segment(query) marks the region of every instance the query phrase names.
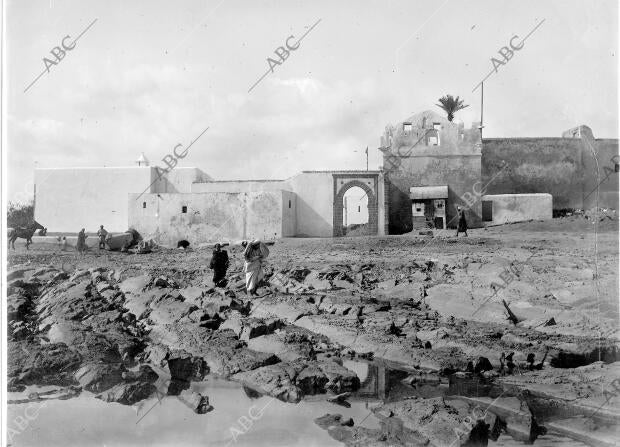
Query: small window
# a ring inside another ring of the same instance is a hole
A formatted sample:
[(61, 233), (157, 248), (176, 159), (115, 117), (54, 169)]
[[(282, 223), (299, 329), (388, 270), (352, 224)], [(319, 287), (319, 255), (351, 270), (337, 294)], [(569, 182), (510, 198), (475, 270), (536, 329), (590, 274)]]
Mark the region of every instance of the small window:
[(403, 125), (403, 130), (406, 135), (412, 131), (412, 123), (410, 122), (404, 122)]
[(187, 206), (182, 206), (182, 213), (187, 213)]
[(291, 208), (291, 201), (289, 198), (288, 203), (288, 208)]
[(361, 212), (361, 206), (358, 206), (358, 212)]
[(620, 164), (618, 163), (616, 163), (615, 166), (615, 172), (619, 172), (620, 170)]
[(421, 208), (417, 207), (416, 208), (416, 212), (420, 212), (423, 210)]
[(429, 143), (428, 146), (435, 146), (439, 145), (439, 140), (437, 136), (432, 136), (428, 138)]
[(142, 207), (142, 208), (146, 208), (146, 202), (143, 202)]
[(441, 130), (441, 124), (436, 122), (434, 122), (433, 125), (433, 129), (437, 130)]
[(443, 204), (441, 203), (437, 203), (437, 208), (443, 208)]

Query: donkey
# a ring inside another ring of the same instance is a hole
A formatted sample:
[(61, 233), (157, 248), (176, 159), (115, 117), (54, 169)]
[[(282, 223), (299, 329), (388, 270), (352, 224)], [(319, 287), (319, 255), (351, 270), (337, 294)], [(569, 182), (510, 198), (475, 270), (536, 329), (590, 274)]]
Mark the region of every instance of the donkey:
[(29, 245), (33, 243), (32, 238), (36, 230), (45, 228), (37, 222), (35, 221), (31, 224), (25, 228), (20, 227), (14, 228), (10, 231), (9, 236), (9, 245), (15, 250), (14, 244), (17, 238), (22, 238), (26, 239), (26, 249), (29, 250)]

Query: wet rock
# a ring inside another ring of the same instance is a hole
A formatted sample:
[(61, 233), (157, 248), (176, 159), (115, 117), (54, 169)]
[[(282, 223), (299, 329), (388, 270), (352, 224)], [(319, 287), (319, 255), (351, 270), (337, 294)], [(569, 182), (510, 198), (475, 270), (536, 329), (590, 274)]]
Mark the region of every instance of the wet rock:
[(493, 390), (497, 390), (498, 386), (494, 384), (493, 380), (476, 374), (464, 372), (457, 372), (449, 376), (449, 387), (448, 394), (453, 395), (472, 396), (476, 397), (489, 396)]
[(264, 318), (275, 317), (280, 318), (289, 323), (293, 323), (307, 315), (314, 315), (319, 313), (317, 305), (313, 303), (303, 300), (291, 301), (289, 297), (287, 301), (279, 301), (278, 298), (274, 299), (268, 297), (261, 300), (253, 301), (251, 315), (255, 317)]
[(620, 360), (620, 351), (617, 346), (606, 340), (595, 343), (563, 343), (558, 345), (556, 349), (550, 353), (551, 355), (550, 365), (556, 368), (576, 368), (581, 366), (585, 366), (600, 360), (606, 363), (612, 363)]
[(248, 340), (263, 335), (271, 334), (276, 330), (284, 326), (284, 323), (280, 319), (274, 318), (265, 319), (255, 318), (247, 318), (242, 320), (243, 322), (243, 328), (240, 337), (241, 339)]
[(130, 381), (137, 381), (153, 383), (157, 381), (159, 377), (157, 373), (148, 365), (140, 365), (137, 371), (123, 371), (122, 376), (123, 380)]
[(146, 382), (131, 382), (129, 383), (122, 383), (117, 385), (110, 389), (99, 394), (95, 397), (106, 402), (115, 402), (127, 405), (132, 405), (147, 398), (156, 391), (156, 387), (152, 383)]
[(123, 365), (119, 364), (89, 363), (82, 366), (74, 375), (75, 379), (85, 390), (97, 393), (104, 391), (122, 382), (124, 369)]
[(159, 276), (153, 280), (153, 286), (163, 288), (178, 288), (178, 284), (174, 280), (164, 276)]
[(304, 279), (304, 284), (315, 290), (330, 290), (332, 286), (329, 280), (324, 278), (320, 278), (320, 273), (317, 271), (313, 271)]
[(167, 361), (172, 380), (188, 381), (198, 381), (203, 380), (205, 375), (209, 372), (206, 362), (201, 358), (193, 356), (183, 351), (174, 351), (169, 354)]
[(177, 397), (177, 398), (196, 413), (199, 414), (205, 414), (213, 410), (213, 407), (209, 403), (208, 396), (204, 396), (194, 391), (184, 390)]
[(482, 356), (477, 359), (475, 364), (474, 367), (474, 373), (480, 373), (493, 370), (493, 367), (490, 362), (488, 358)]
[(304, 395), (324, 393), (328, 390), (337, 393), (356, 390), (360, 384), (359, 380), (355, 374), (342, 366), (332, 361), (297, 361), (276, 364), (241, 373), (235, 374), (232, 378), (264, 394), (268, 394), (286, 402), (299, 402)]
[(7, 384), (7, 391), (10, 392), (21, 392), (25, 390), (26, 389), (26, 385), (19, 383), (17, 377), (12, 377), (8, 379)]
[(255, 351), (274, 354), (283, 361), (293, 361), (297, 359), (306, 359), (311, 357), (313, 352), (312, 344), (309, 342), (295, 342), (287, 343), (282, 335), (270, 334), (248, 340), (248, 348)]
[(7, 282), (20, 278), (23, 278), (26, 272), (32, 271), (32, 269), (30, 268), (25, 268), (23, 269), (19, 269), (13, 270), (7, 273), (7, 277), (6, 278)]
[(205, 295), (206, 291), (204, 288), (196, 287), (189, 287), (183, 288), (178, 291), (182, 296), (187, 303), (193, 304), (197, 306), (201, 306), (202, 297)]
[(22, 293), (15, 293), (7, 296), (7, 320), (10, 321), (17, 320), (21, 321), (25, 319), (28, 313), (31, 306), (32, 300), (26, 296)]
[(528, 443), (533, 443), (537, 437), (546, 433), (545, 427), (540, 426), (534, 417), (526, 401), (516, 397), (502, 397), (500, 396), (495, 398), (489, 397), (464, 397), (460, 396), (459, 399), (472, 405), (476, 405), (481, 408), (486, 408), (486, 412), (495, 414), (500, 421), (491, 426), (491, 433), (495, 433), (498, 429), (495, 425), (499, 424), (504, 427), (507, 433), (516, 440)]
[(517, 440), (530, 443), (535, 441), (538, 436), (546, 433), (546, 429), (538, 424), (533, 415), (526, 402), (516, 397), (504, 397), (496, 399), (489, 410), (498, 416), (506, 426), (506, 430), (509, 435)]
[(348, 392), (344, 392), (346, 393), (341, 393), (334, 396), (331, 396), (326, 399), (327, 402), (332, 403), (350, 408), (351, 406), (352, 405), (345, 400), (350, 397), (350, 393)]
[(113, 288), (111, 285), (104, 281), (103, 281), (96, 283), (96, 288), (97, 292), (101, 294), (102, 293), (108, 290), (112, 290)]
[(168, 357), (169, 353), (169, 349), (167, 347), (157, 343), (150, 343), (144, 351), (142, 358), (144, 362), (148, 361), (158, 366), (162, 366), (166, 361)]
[(71, 385), (76, 383), (73, 374), (79, 367), (81, 360), (80, 356), (62, 343), (54, 343), (41, 346), (30, 344), (26, 342), (9, 342), (7, 359), (8, 363), (8, 379), (15, 377), (15, 384), (59, 385)]
[[(393, 434), (403, 436), (407, 431), (416, 432), (431, 445), (459, 445), (459, 441), (463, 444), (471, 437), (476, 438), (480, 437), (480, 426), (467, 423), (470, 412), (461, 406), (453, 405), (441, 398), (434, 398), (430, 399), (412, 399), (385, 404), (372, 411), (386, 424)], [(386, 411), (391, 412), (392, 416), (387, 418), (384, 416)], [(480, 445), (486, 445), (482, 441)]]
[(118, 286), (121, 291), (125, 294), (132, 295), (139, 295), (145, 290), (147, 286), (151, 281), (151, 277), (148, 275), (141, 275), (128, 278), (120, 283)]
[(352, 426), (355, 424), (351, 418), (343, 419), (341, 414), (329, 414), (329, 413), (315, 419), (314, 420), (315, 424), (316, 424), (323, 429), (327, 429), (333, 426)]
[(160, 326), (154, 326), (149, 334), (152, 343), (185, 351), (195, 357), (203, 358), (209, 368), (210, 373), (224, 377), (242, 371), (246, 371), (277, 362), (278, 358), (271, 354), (257, 352), (246, 348), (244, 342), (239, 340), (234, 332), (230, 330), (222, 330), (214, 331), (198, 326), (192, 326), (180, 324), (172, 324)]
[(82, 388), (78, 386), (70, 386), (66, 387), (44, 391), (37, 391), (29, 393), (27, 400), (21, 400), (13, 401), (12, 403), (40, 402), (47, 400), (65, 400), (70, 399), (77, 396), (81, 394)]
[(235, 311), (229, 317), (220, 327), (222, 329), (231, 329), (241, 340), (247, 340), (264, 335), (271, 334), (276, 330), (284, 326), (284, 324), (280, 319), (271, 317), (269, 318), (243, 317), (240, 313)]

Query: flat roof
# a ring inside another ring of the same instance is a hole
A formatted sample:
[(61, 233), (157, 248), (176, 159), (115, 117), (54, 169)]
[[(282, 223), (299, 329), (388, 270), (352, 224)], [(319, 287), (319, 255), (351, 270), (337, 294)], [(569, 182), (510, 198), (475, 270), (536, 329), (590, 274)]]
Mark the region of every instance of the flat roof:
[(448, 199), (448, 185), (441, 185), (439, 186), (428, 186), (410, 187), (410, 199)]

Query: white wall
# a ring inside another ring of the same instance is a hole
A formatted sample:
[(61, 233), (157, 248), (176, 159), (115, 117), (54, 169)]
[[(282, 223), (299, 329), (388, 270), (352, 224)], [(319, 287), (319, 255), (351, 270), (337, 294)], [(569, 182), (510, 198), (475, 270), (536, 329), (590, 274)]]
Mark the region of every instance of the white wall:
[(208, 175), (196, 168), (176, 168), (156, 181), (158, 175), (154, 166), (129, 167), (56, 168), (35, 170), (35, 219), (47, 228), (49, 232), (77, 232), (82, 228), (86, 228), (87, 232), (96, 232), (100, 225), (113, 232), (122, 232), (129, 228), (128, 207), (133, 205), (128, 203), (128, 193), (171, 192), (190, 192), (192, 182), (211, 179)]
[(108, 231), (121, 232), (128, 229), (128, 192), (142, 192), (151, 183), (151, 167), (111, 167), (107, 168), (79, 168), (35, 169), (35, 219), (50, 232), (67, 232), (76, 233), (82, 228), (86, 228), (87, 232), (96, 232), (100, 225), (104, 225)]
[(323, 237), (333, 237), (333, 202), (334, 198), (333, 187), (333, 177), (332, 172), (309, 172), (299, 174), (291, 178), (287, 181), (290, 185), (292, 190), (297, 196), (297, 230), (296, 234), (300, 236)]
[[(230, 241), (259, 238), (265, 240), (272, 240), (283, 236), (283, 191), (274, 192), (230, 193), (156, 193), (146, 194), (137, 201), (135, 193), (129, 196), (129, 222), (144, 238), (152, 238), (164, 245), (175, 246), (178, 240), (185, 239), (194, 245), (205, 242)], [(182, 212), (183, 205), (187, 208), (187, 213)], [(288, 200), (286, 204), (288, 211)]]
[(167, 193), (188, 193), (192, 192), (192, 184), (196, 182), (203, 182), (211, 180), (211, 177), (199, 169), (192, 167), (181, 167), (173, 169), (156, 181), (158, 175), (156, 170), (153, 167), (153, 177), (152, 181), (155, 181), (150, 192)]
[(333, 237), (333, 176), (331, 172), (303, 172), (287, 180), (221, 181), (198, 183), (192, 184), (192, 192), (196, 193), (215, 192), (243, 193), (258, 192), (272, 192), (287, 190), (295, 194), (295, 229), (293, 234), (288, 234), (292, 229), (292, 223), (285, 226), (287, 235), (296, 235), (318, 237)]
[(282, 180), (251, 180), (247, 181), (239, 180), (233, 181), (220, 181), (198, 182), (191, 184), (191, 193), (214, 192), (250, 192), (273, 191), (278, 191), (284, 189), (289, 189), (286, 181)]
[(553, 207), (551, 194), (538, 193), (536, 194), (514, 194), (486, 195), (482, 196), (482, 201), (492, 201), (492, 222), (485, 222), (486, 225), (499, 225), (507, 223), (527, 221), (530, 220), (542, 220), (551, 219)]

